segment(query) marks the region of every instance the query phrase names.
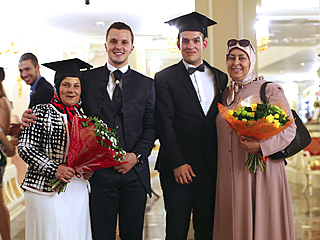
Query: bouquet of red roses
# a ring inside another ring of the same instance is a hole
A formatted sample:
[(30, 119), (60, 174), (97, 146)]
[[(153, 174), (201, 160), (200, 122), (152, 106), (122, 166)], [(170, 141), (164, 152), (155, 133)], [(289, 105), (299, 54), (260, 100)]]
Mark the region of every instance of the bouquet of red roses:
[[(234, 130), (239, 136), (247, 136), (255, 138), (259, 140), (265, 140), (279, 133), (285, 129), (290, 126), (294, 119), (290, 119), (284, 110), (285, 108), (284, 104), (272, 105), (268, 103), (254, 103), (249, 106), (244, 106), (238, 105), (235, 110), (229, 110), (218, 102), (218, 107), (221, 114), (225, 119), (228, 123), (230, 128)], [(250, 154), (245, 165), (248, 169), (254, 170), (254, 174), (259, 168), (264, 172), (265, 164), (266, 160), (267, 162), (268, 157), (261, 158), (255, 154)]]
[[(69, 150), (67, 153), (67, 166), (74, 168), (78, 177), (81, 173), (124, 164), (123, 159), (125, 155), (125, 151), (121, 147), (115, 131), (110, 128), (101, 120), (96, 117), (92, 118), (92, 117), (87, 118), (85, 117), (79, 119), (78, 116), (74, 116), (70, 134), (70, 145)], [(54, 179), (50, 184), (53, 190), (59, 193), (64, 192), (66, 189), (67, 184), (58, 179)]]

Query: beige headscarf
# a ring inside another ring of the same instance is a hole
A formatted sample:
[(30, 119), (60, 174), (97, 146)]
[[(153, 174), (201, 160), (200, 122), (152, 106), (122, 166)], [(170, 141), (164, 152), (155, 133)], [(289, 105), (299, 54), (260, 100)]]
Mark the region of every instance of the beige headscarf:
[(228, 59), (228, 56), (232, 49), (237, 48), (241, 49), (242, 50), (248, 55), (250, 62), (250, 67), (248, 72), (246, 76), (240, 81), (236, 81), (232, 79), (232, 80), (229, 86), (229, 92), (226, 101), (227, 105), (231, 105), (234, 100), (235, 91), (236, 92), (238, 92), (240, 87), (249, 84), (258, 79), (263, 79), (263, 75), (258, 78), (257, 79), (257, 74), (254, 72), (255, 70), (256, 57), (255, 52), (252, 45), (251, 46), (251, 42), (249, 46), (245, 47), (240, 46), (238, 42), (236, 45), (229, 47), (226, 54), (226, 58)]

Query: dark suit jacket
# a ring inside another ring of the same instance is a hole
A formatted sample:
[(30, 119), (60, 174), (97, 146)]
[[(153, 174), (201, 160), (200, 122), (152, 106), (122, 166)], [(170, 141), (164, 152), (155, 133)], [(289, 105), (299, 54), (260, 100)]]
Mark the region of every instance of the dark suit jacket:
[[(147, 159), (152, 149), (155, 138), (155, 126), (154, 113), (155, 97), (154, 80), (143, 75), (129, 68), (127, 72), (123, 75), (122, 84), (123, 106), (123, 127), (124, 131), (121, 137), (124, 141), (122, 147), (128, 152), (136, 152), (142, 154), (143, 164), (139, 163), (134, 166), (134, 169), (140, 178), (148, 193), (151, 194), (149, 166)], [(89, 116), (99, 116), (109, 127), (113, 126), (116, 111), (106, 89), (109, 78), (109, 71), (106, 66), (90, 70), (90, 80), (86, 71), (82, 74), (84, 78), (82, 92), (83, 105), (84, 113)]]
[(192, 82), (184, 65), (182, 60), (177, 64), (173, 65), (161, 71), (155, 75), (156, 99), (156, 125), (157, 135), (161, 144), (157, 160), (156, 167), (162, 174), (172, 173), (173, 169), (187, 163), (192, 167), (196, 175), (201, 168), (203, 169), (203, 163), (215, 178), (216, 173), (217, 145), (215, 119), (218, 111), (217, 106), (222, 90), (226, 87), (228, 79), (226, 74), (215, 68), (211, 67), (208, 63), (204, 61), (205, 65), (214, 72), (215, 80), (215, 98), (206, 116), (202, 109)]
[(53, 97), (54, 92), (53, 87), (48, 81), (46, 81), (44, 77), (41, 77), (41, 78), (37, 84), (37, 85), (32, 96), (31, 100), (29, 104), (29, 108), (31, 108), (34, 106), (38, 104), (45, 103), (49, 103)]

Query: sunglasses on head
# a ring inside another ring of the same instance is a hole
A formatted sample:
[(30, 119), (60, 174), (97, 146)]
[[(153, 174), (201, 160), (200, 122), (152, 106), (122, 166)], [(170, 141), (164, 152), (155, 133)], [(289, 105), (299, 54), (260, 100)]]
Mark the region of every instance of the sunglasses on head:
[(253, 50), (254, 52), (254, 50), (249, 40), (245, 39), (238, 40), (236, 39), (230, 39), (229, 41), (228, 39), (227, 46), (230, 47), (237, 45), (239, 43), (240, 46), (245, 47), (251, 46), (251, 47)]

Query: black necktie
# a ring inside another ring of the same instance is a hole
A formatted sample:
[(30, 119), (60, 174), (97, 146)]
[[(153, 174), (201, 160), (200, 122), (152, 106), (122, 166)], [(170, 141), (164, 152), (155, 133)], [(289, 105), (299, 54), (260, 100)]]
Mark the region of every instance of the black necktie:
[(120, 81), (122, 78), (122, 72), (119, 70), (117, 70), (113, 72), (114, 76), (114, 80), (116, 85), (114, 89), (113, 96), (113, 100), (112, 100), (114, 105), (117, 112), (117, 113), (121, 112), (122, 106), (122, 94), (120, 86)]
[(188, 71), (189, 75), (193, 74), (194, 72), (198, 70), (198, 71), (203, 72), (204, 72), (205, 68), (204, 69), (204, 64), (203, 63), (201, 64), (197, 67), (196, 68), (194, 67), (188, 67)]

